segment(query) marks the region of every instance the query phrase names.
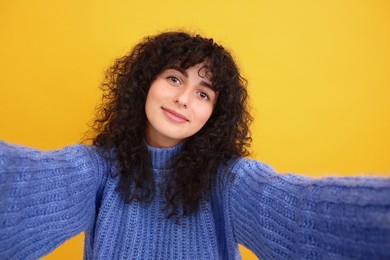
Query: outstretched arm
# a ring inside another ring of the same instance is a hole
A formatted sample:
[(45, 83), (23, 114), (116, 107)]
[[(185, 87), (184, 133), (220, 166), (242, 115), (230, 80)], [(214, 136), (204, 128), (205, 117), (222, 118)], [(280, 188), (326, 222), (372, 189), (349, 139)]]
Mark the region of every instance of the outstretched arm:
[(353, 177), (315, 179), (293, 175), (285, 175), (277, 174), (270, 168), (258, 162), (242, 159), (234, 168), (236, 179), (230, 192), (229, 214), (236, 242), (242, 244), (251, 250), (262, 259), (390, 259), (390, 178), (375, 178)]
[(104, 164), (92, 147), (77, 145), (56, 151), (44, 152), (33, 149), (0, 142), (0, 259), (34, 259), (48, 253), (67, 239), (83, 231), (94, 221), (96, 194), (104, 177)]

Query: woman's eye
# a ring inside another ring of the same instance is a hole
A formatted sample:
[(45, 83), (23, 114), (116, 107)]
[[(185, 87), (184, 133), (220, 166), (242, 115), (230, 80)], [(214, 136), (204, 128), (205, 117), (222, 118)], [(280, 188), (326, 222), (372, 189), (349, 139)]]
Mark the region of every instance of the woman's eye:
[(177, 84), (180, 83), (180, 80), (177, 78), (173, 76), (169, 76), (168, 79), (170, 81)]
[(199, 92), (199, 96), (203, 99), (208, 100), (209, 98), (208, 94), (207, 94), (204, 92)]

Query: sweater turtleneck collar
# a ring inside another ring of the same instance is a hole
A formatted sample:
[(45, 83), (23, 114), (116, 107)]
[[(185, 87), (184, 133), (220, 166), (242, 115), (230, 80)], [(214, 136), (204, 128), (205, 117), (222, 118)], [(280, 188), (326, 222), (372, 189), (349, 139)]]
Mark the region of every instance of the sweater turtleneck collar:
[(181, 143), (175, 146), (167, 148), (156, 148), (149, 145), (145, 142), (146, 145), (148, 150), (153, 170), (154, 169), (170, 169), (172, 168), (172, 164), (170, 163), (170, 159), (171, 159), (181, 151), (185, 143)]

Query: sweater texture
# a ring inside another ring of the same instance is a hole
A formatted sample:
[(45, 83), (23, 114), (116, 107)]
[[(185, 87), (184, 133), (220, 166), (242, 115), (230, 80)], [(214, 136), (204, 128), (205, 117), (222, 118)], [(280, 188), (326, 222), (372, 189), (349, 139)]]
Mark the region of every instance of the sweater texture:
[[(263, 260), (274, 259), (390, 259), (390, 178), (339, 177), (315, 179), (291, 174), (278, 174), (270, 167), (262, 163), (244, 158), (232, 160), (227, 167), (219, 167), (218, 176), (225, 176), (225, 170), (230, 171), (234, 177), (230, 182), (218, 182), (212, 186), (210, 198), (201, 202), (200, 207), (193, 215), (183, 218), (178, 225), (174, 220), (166, 218), (162, 210), (164, 202), (158, 191), (154, 200), (150, 204), (135, 202), (126, 205), (115, 190), (119, 177), (111, 177), (118, 169), (100, 156), (95, 147), (80, 145), (66, 147), (60, 150), (45, 152), (25, 147), (0, 142), (0, 259), (36, 259), (48, 253), (68, 239), (81, 232), (85, 232), (84, 259), (240, 259), (237, 244), (242, 244)], [(156, 185), (165, 175), (173, 173), (167, 163), (183, 146), (159, 149), (148, 147)]]

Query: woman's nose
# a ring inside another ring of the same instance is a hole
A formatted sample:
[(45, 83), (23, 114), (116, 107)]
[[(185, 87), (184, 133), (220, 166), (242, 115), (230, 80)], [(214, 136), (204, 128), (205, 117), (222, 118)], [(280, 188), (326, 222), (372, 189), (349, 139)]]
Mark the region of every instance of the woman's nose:
[(189, 103), (190, 99), (190, 89), (184, 87), (178, 91), (174, 98), (174, 101), (175, 103), (185, 107), (187, 107)]

